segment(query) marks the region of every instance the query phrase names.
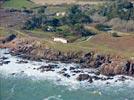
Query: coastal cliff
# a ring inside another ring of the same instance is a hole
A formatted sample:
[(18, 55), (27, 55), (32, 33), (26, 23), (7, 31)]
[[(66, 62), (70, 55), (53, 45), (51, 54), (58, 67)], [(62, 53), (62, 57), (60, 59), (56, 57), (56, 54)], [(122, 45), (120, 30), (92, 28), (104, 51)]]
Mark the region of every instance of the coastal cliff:
[(98, 70), (97, 74), (101, 74), (109, 76), (120, 75), (127, 75), (134, 76), (134, 60), (127, 59), (119, 57), (114, 57), (110, 55), (100, 54), (98, 54), (94, 51), (90, 51), (87, 53), (81, 52), (83, 51), (69, 52), (62, 52), (58, 50), (52, 49), (54, 48), (49, 48), (49, 46), (41, 43), (41, 41), (35, 38), (26, 37), (22, 38), (15, 37), (15, 39), (10, 37), (8, 38), (1, 38), (1, 41), (0, 48), (9, 48), (12, 55), (21, 57), (26, 59), (31, 60), (41, 61), (42, 59), (54, 61), (60, 61), (66, 63), (71, 63), (71, 62), (80, 64), (82, 69), (87, 68), (93, 68)]

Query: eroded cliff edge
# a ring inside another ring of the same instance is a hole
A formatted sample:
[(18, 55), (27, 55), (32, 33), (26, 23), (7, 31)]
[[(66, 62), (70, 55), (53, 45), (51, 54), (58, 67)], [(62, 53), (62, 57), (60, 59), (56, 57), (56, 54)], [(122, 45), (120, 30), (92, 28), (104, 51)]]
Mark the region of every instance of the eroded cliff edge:
[(16, 37), (13, 35), (8, 36), (10, 37), (4, 37), (0, 39), (0, 48), (9, 48), (12, 55), (18, 56), (26, 59), (33, 60), (41, 61), (43, 59), (54, 61), (60, 61), (66, 63), (70, 63), (72, 62), (80, 64), (82, 69), (87, 68), (94, 68), (98, 70), (96, 74), (101, 74), (109, 76), (118, 75), (128, 75), (133, 77), (134, 75), (134, 59), (130, 59), (117, 56), (113, 56), (109, 54), (98, 54), (98, 53), (94, 51), (90, 51), (87, 53), (80, 51), (73, 52), (71, 51), (65, 52), (58, 50), (52, 49), (54, 48), (49, 48), (49, 45), (46, 45), (41, 42), (41, 40), (33, 37)]

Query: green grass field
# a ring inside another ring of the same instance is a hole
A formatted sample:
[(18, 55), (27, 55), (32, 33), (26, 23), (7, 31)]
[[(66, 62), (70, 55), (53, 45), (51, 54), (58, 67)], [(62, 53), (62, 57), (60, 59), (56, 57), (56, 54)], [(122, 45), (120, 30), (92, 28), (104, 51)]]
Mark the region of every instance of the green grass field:
[(2, 7), (9, 8), (18, 8), (19, 9), (24, 7), (29, 8), (35, 7), (39, 5), (35, 4), (34, 3), (27, 0), (8, 0), (10, 1), (6, 1), (2, 6)]

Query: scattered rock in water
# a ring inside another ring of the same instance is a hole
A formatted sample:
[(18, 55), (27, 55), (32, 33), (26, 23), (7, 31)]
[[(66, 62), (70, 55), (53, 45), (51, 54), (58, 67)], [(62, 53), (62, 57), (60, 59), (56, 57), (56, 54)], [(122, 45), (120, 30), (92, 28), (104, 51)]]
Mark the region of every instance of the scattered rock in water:
[(97, 76), (93, 76), (91, 77), (95, 80), (101, 80), (101, 78)]
[(36, 70), (36, 68), (33, 68), (33, 70)]
[(8, 52), (3, 53), (6, 54), (6, 55), (11, 53)]
[(55, 66), (51, 65), (53, 66), (49, 65), (47, 66), (42, 66), (38, 68), (37, 69), (37, 70), (41, 70), (41, 72), (48, 71), (56, 71), (54, 70)]
[(24, 71), (21, 71), (21, 73), (24, 73)]
[(93, 81), (91, 77), (88, 79), (89, 84), (90, 83), (94, 82)]
[(0, 62), (0, 66), (4, 65), (2, 64), (4, 63)]
[(124, 76), (122, 76), (117, 80), (120, 81), (124, 81), (128, 79)]
[(75, 68), (74, 67), (70, 67), (69, 71), (70, 70), (75, 70)]
[(77, 74), (72, 74), (72, 76), (75, 76)]
[(64, 72), (66, 71), (60, 71), (57, 73), (62, 74), (66, 73)]
[(28, 63), (28, 61), (22, 60), (21, 60), (17, 62), (19, 64)]
[(80, 70), (75, 70), (71, 72), (77, 73), (80, 73), (82, 71)]
[(107, 77), (107, 80), (111, 80), (115, 78), (112, 77)]
[(60, 71), (68, 71), (66, 70), (68, 69), (64, 68)]
[(100, 71), (97, 71), (93, 73), (96, 75), (100, 75)]
[(65, 73), (62, 75), (68, 78), (71, 76), (67, 73)]
[(1, 63), (5, 64), (9, 64), (11, 62), (9, 61), (4, 61)]
[(13, 73), (10, 75), (15, 75), (17, 73)]
[(7, 57), (3, 57), (5, 56), (1, 57), (0, 58), (0, 59), (5, 60), (9, 58)]
[(107, 85), (111, 83), (110, 82), (106, 82)]
[(92, 77), (87, 74), (80, 74), (77, 78), (78, 82), (79, 81), (89, 80), (87, 81), (91, 83), (93, 82)]

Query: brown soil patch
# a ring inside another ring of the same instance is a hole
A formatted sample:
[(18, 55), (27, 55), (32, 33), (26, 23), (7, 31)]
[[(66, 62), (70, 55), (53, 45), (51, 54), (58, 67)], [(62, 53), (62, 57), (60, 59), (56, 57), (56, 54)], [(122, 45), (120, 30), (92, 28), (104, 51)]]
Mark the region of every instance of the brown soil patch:
[(4, 9), (0, 9), (0, 27), (14, 27), (19, 26), (17, 27), (22, 27), (25, 22), (30, 16), (31, 15), (21, 12), (17, 11), (11, 12), (8, 10)]

